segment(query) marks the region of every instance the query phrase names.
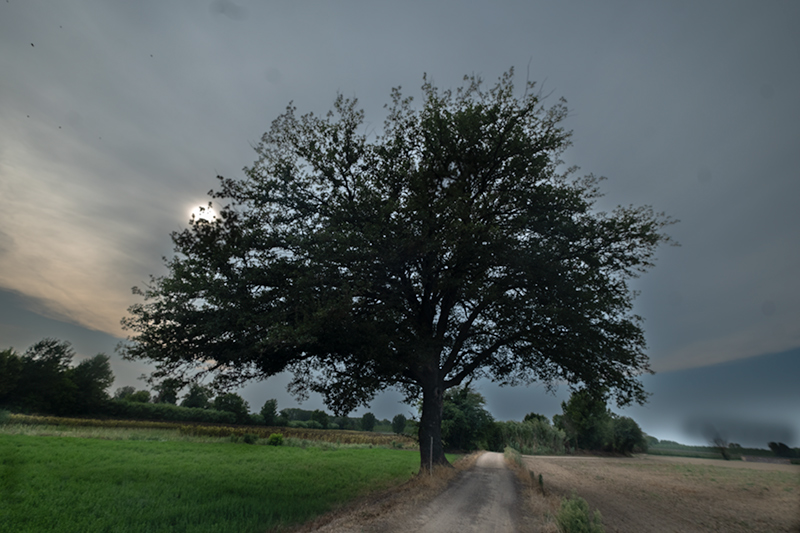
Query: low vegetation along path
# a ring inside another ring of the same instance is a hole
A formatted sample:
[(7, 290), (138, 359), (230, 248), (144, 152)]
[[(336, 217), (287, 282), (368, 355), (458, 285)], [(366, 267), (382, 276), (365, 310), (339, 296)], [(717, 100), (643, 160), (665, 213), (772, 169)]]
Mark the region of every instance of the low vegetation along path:
[(388, 498), (395, 501), (384, 507), (387, 502), (375, 502), (321, 527), (303, 530), (328, 533), (361, 532), (396, 533), (411, 531), (445, 533), (494, 532), (499, 533), (524, 531), (520, 526), (524, 521), (520, 515), (520, 492), (517, 479), (512, 470), (507, 467), (502, 454), (486, 452), (479, 456), (473, 466), (459, 472), (443, 491), (428, 499), (429, 493), (416, 494), (400, 493)]

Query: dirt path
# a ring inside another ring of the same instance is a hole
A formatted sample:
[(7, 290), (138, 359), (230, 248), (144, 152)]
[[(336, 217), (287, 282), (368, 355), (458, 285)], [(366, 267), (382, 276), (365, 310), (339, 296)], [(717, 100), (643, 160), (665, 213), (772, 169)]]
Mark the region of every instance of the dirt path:
[(479, 532), (510, 533), (527, 531), (524, 509), (520, 499), (520, 488), (515, 473), (506, 466), (503, 454), (487, 452), (479, 456), (473, 466), (458, 473), (441, 492), (434, 491), (430, 497), (421, 499), (415, 495), (401, 494), (392, 497), (393, 502), (379, 501), (319, 528), (308, 530), (329, 533), (362, 532), (395, 533), (412, 531), (426, 533), (462, 533)]
[(417, 531), (423, 533), (452, 533), (482, 532), (511, 533), (519, 531), (518, 523), (520, 518), (516, 478), (513, 473), (506, 465), (503, 454), (488, 452), (479, 457), (474, 467), (464, 472), (450, 487), (408, 520), (403, 526), (403, 531)]
[(694, 533), (718, 531), (733, 532), (800, 532), (800, 470), (797, 466), (717, 461), (698, 459), (648, 456), (629, 458), (575, 457), (537, 457), (525, 456), (525, 465), (537, 475), (542, 474), (546, 491), (561, 496), (568, 496), (574, 491), (588, 502), (591, 508), (601, 510), (606, 532), (669, 532)]

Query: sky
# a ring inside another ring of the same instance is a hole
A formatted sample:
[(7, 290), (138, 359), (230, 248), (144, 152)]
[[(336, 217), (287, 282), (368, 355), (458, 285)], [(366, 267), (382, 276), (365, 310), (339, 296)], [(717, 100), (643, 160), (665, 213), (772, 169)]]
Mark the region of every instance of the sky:
[[(660, 248), (656, 267), (635, 282), (637, 313), (643, 316), (653, 375), (642, 378), (652, 396), (647, 406), (621, 410), (654, 437), (703, 444), (711, 427), (733, 440), (764, 447), (769, 439), (800, 447), (800, 210), (800, 72), (798, 68), (800, 3), (780, 1), (551, 2), (208, 1), (8, 0), (0, 5), (0, 347), (22, 350), (44, 336), (71, 341), (82, 359), (103, 351), (111, 356), (117, 386), (145, 386), (137, 377), (149, 371), (143, 364), (123, 361), (114, 349), (125, 336), (119, 322), (136, 299), (130, 289), (166, 272), (162, 257), (172, 255), (171, 232), (186, 227), (192, 209), (205, 204), (218, 175), (239, 178), (256, 157), (252, 147), (291, 101), (302, 112), (326, 113), (338, 94), (358, 98), (370, 129), (380, 128), (393, 86), (420, 101), (423, 73), (440, 88), (457, 87), (465, 74), (478, 74), (490, 84), (512, 66), (520, 89), (528, 77), (552, 100), (564, 96), (570, 110), (565, 126), (574, 132), (564, 163), (605, 178), (598, 211), (621, 205), (648, 205), (681, 221), (667, 230), (682, 246)], [(495, 419), (519, 419), (532, 410), (552, 417), (568, 394), (564, 386), (552, 397), (540, 385), (505, 389), (480, 381), (478, 387)], [(247, 386), (242, 392), (255, 411), (269, 398), (278, 398), (280, 408), (298, 405), (286, 392), (284, 375)], [(381, 418), (414, 411), (389, 392), (369, 406)], [(321, 408), (320, 398), (312, 397), (302, 407)]]

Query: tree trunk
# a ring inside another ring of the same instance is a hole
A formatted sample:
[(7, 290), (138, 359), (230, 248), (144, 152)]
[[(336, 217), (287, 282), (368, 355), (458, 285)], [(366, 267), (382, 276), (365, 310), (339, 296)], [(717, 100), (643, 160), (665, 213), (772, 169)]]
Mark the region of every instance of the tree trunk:
[(430, 384), (423, 386), (423, 395), (422, 412), (419, 429), (419, 435), (421, 462), (420, 472), (427, 471), (433, 466), (441, 465), (450, 466), (444, 454), (441, 428), (443, 408), (443, 401), (444, 389), (438, 380), (432, 380)]

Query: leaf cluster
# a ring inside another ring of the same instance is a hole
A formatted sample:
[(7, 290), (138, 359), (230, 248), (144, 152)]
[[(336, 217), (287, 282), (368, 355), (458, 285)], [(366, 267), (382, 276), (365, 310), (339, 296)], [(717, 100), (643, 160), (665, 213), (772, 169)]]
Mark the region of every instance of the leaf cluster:
[(145, 301), (132, 306), (122, 324), (132, 335), (120, 349), (126, 357), (155, 363), (154, 381), (167, 377), (186, 383), (214, 376), (213, 386), (222, 389), (289, 370), (295, 375), (289, 390), (301, 398), (318, 391), (337, 415), (369, 402), (379, 390), (396, 386), (411, 401), (426, 387), (449, 389), (473, 378), (487, 377), (501, 384), (564, 382), (609, 390), (620, 404), (646, 399), (638, 375), (649, 370), (640, 318), (631, 312), (634, 294), (627, 282), (651, 266), (657, 244), (670, 240), (661, 230), (672, 221), (646, 207), (620, 208), (609, 214), (595, 211), (599, 178), (575, 176), (575, 169), (564, 169), (561, 157), (572, 135), (561, 126), (568, 113), (563, 99), (548, 108), (530, 82), (518, 97), (510, 70), (487, 90), (479, 77), (468, 77), (457, 91), (441, 91), (425, 79), (420, 109), (398, 89), (393, 90), (382, 133), (371, 137), (364, 133), (364, 114), (355, 100), (339, 96), (327, 116), (299, 115), (291, 103), (256, 146), (258, 158), (242, 179), (222, 178), (211, 199), (224, 203), (216, 220), (195, 219), (187, 229), (172, 234), (176, 255), (166, 261), (169, 274), (152, 278), (146, 289), (133, 289)]

